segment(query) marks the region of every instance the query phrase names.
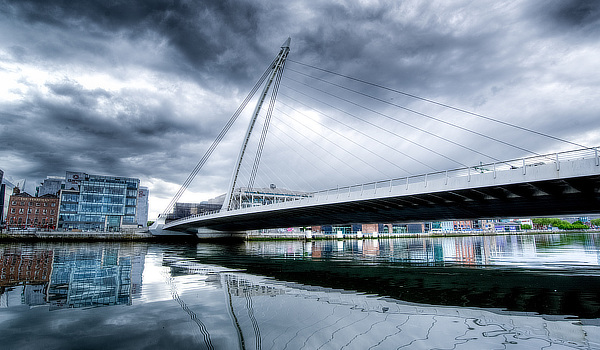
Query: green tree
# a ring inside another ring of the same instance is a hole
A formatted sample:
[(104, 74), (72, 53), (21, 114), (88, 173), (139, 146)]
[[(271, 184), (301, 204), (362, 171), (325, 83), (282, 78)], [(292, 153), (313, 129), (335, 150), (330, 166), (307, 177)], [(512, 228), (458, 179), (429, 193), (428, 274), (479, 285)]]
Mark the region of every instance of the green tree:
[(582, 221), (575, 221), (572, 225), (572, 229), (580, 230), (583, 229), (588, 229), (589, 227), (581, 222)]
[(572, 224), (566, 221), (555, 218), (535, 218), (531, 220), (534, 224), (544, 226), (550, 226), (558, 228), (562, 230), (577, 230), (588, 229), (589, 227), (584, 224), (580, 221), (577, 221)]
[(600, 218), (596, 219), (592, 219), (590, 223), (595, 226), (600, 226)]
[(521, 229), (525, 230), (529, 230), (532, 229), (532, 226), (528, 224), (523, 224), (521, 227)]

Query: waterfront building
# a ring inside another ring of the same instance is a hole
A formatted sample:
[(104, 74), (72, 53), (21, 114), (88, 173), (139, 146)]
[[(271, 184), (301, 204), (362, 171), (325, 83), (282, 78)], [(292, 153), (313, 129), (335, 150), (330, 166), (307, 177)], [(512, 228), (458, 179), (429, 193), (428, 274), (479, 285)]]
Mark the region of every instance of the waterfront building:
[(6, 217), (6, 215), (5, 208), (7, 211), (8, 207), (8, 196), (6, 193), (6, 187), (4, 183), (3, 177), (4, 173), (0, 168), (0, 230), (1, 230), (5, 223)]
[(501, 221), (495, 223), (495, 231), (498, 232), (512, 232), (519, 231), (521, 228), (521, 223), (516, 221)]
[(453, 221), (454, 231), (472, 231), (473, 229), (473, 221), (468, 220), (464, 220), (462, 221)]
[(10, 197), (13, 192), (15, 185), (6, 179), (3, 175), (3, 172), (0, 168), (0, 229), (5, 226), (7, 222), (6, 222), (10, 200)]
[(406, 232), (409, 233), (424, 233), (425, 231), (425, 223), (407, 223), (406, 226)]
[(441, 221), (440, 223), (440, 227), (443, 233), (444, 232), (452, 232), (454, 229), (454, 222), (452, 221)]
[(19, 188), (15, 187), (9, 201), (8, 212), (6, 221), (9, 228), (23, 228), (30, 227), (48, 229), (55, 229), (58, 221), (59, 201), (57, 196), (47, 194), (41, 197), (34, 197), (26, 192), (20, 192)]
[(43, 182), (37, 189), (37, 196), (42, 196), (46, 194), (58, 195), (59, 191), (64, 188), (65, 184), (65, 178), (57, 176), (48, 176)]
[(205, 201), (200, 203), (175, 203), (174, 211), (167, 216), (167, 220), (177, 219), (187, 217), (193, 215), (202, 214), (217, 211), (221, 209), (223, 203), (210, 203)]
[(138, 224), (136, 213), (140, 186), (140, 180), (136, 178), (96, 175), (92, 175), (81, 172), (66, 171), (65, 188), (60, 190), (60, 207), (59, 228), (70, 230), (93, 231), (117, 231), (128, 228), (136, 228)]
[(495, 223), (499, 221), (497, 220), (479, 220), (479, 224), (481, 229), (484, 231), (495, 231)]
[(140, 187), (138, 191), (137, 201), (136, 214), (136, 218), (138, 227), (147, 227), (148, 219), (148, 207), (149, 189), (146, 187)]
[(272, 184), (269, 188), (236, 188), (232, 194), (232, 209), (246, 208), (296, 200), (298, 199), (311, 197), (313, 195), (307, 192), (294, 191), (286, 189), (281, 189)]
[(359, 226), (361, 226), (361, 230), (363, 234), (367, 234), (378, 233), (378, 224), (363, 224)]

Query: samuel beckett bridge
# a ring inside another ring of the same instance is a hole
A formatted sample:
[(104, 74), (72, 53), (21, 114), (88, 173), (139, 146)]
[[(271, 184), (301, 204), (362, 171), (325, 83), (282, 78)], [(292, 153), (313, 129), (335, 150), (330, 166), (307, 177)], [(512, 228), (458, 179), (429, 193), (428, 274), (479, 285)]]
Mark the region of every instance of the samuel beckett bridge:
[[(600, 213), (600, 148), (586, 146), (536, 129), (543, 129), (543, 118), (532, 118), (527, 126), (505, 121), (326, 69), (288, 59), (290, 44), (289, 38), (193, 170), (167, 208), (150, 229), (155, 235), (176, 233), (203, 234), (304, 226), (503, 218)], [(213, 201), (218, 209), (180, 218), (168, 219), (175, 205), (225, 137), (251, 101), (256, 102), (225, 194)], [(503, 110), (511, 111), (511, 106), (502, 106)], [(260, 133), (253, 132), (262, 126)]]

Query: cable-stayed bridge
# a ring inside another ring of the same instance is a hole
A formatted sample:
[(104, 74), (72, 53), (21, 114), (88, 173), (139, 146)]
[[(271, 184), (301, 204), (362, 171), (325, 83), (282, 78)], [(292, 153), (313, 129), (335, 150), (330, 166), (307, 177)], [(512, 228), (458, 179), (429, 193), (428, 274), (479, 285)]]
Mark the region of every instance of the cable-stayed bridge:
[[(589, 147), (517, 124), (493, 118), (321, 68), (288, 59), (289, 38), (249, 94), (214, 141), (159, 219), (151, 229), (154, 234), (232, 231), (333, 224), (400, 222), (583, 214), (600, 212), (600, 162), (599, 147)], [(233, 170), (221, 210), (194, 215), (167, 222), (167, 215), (225, 137), (245, 108), (254, 98), (256, 102)], [(284, 195), (268, 185), (274, 181), (296, 190)], [(283, 72), (288, 61), (293, 62), (292, 77), (284, 79)], [(539, 152), (539, 145), (560, 150), (552, 153)], [(254, 132), (262, 123), (260, 137)]]

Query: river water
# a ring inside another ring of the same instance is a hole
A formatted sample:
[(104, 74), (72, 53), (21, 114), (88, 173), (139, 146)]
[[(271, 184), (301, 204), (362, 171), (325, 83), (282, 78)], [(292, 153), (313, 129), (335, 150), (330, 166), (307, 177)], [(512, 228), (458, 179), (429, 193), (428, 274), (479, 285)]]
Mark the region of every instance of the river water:
[(600, 234), (554, 234), (550, 235), (380, 239), (376, 240), (248, 242), (233, 244), (65, 243), (22, 243), (0, 244), (0, 349), (479, 349), (600, 349)]

